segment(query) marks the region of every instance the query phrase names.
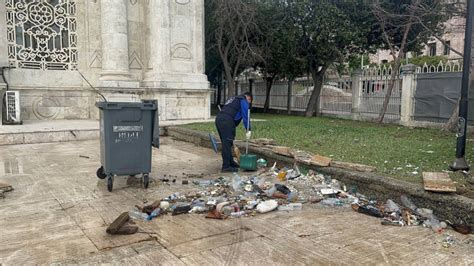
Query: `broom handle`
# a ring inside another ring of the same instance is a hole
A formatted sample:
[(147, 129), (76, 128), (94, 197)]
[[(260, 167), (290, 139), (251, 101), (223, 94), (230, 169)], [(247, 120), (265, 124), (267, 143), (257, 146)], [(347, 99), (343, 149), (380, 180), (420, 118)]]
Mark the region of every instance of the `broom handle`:
[[(250, 121), (250, 109), (248, 109), (248, 115), (247, 128), (247, 132), (249, 131)], [(249, 139), (247, 139), (246, 144), (246, 154), (248, 154)]]

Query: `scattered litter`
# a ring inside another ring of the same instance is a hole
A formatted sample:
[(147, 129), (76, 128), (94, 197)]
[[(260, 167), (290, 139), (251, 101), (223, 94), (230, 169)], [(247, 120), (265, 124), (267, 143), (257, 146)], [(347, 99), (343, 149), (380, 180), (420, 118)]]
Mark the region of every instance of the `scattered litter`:
[[(429, 228), (438, 233), (442, 233), (448, 225), (436, 217), (432, 209), (418, 208), (408, 196), (404, 195), (400, 197), (401, 206), (394, 200), (390, 199), (384, 202), (380, 202), (360, 194), (354, 185), (346, 185), (337, 180), (311, 170), (303, 174), (295, 163), (292, 168), (278, 168), (276, 163), (270, 168), (263, 167), (263, 159), (259, 159), (262, 164), (261, 170), (251, 176), (240, 175), (236, 173), (232, 176), (224, 176), (213, 179), (206, 179), (202, 178), (183, 180), (181, 184), (192, 184), (198, 189), (185, 193), (174, 193), (143, 207), (138, 206), (127, 214), (131, 218), (143, 221), (159, 220), (163, 215), (195, 215), (204, 214), (207, 219), (220, 219), (250, 217), (257, 215), (262, 215), (276, 210), (289, 212), (300, 211), (304, 209), (305, 204), (320, 204), (328, 208), (350, 208), (359, 213), (379, 218), (382, 225), (403, 227), (408, 226), (423, 226)], [(448, 222), (456, 231), (468, 233), (472, 232), (470, 227), (459, 225), (454, 225)], [(164, 176), (168, 179), (172, 178)]]
[(444, 248), (448, 248), (452, 246), (455, 242), (455, 238), (451, 235), (450, 234), (446, 234), (445, 238), (442, 245)]
[(257, 212), (262, 213), (266, 213), (270, 212), (274, 210), (278, 207), (278, 202), (274, 200), (267, 200), (269, 201), (265, 201), (257, 205), (256, 210), (257, 208)]
[(337, 191), (331, 188), (323, 188), (325, 189), (321, 189), (321, 194), (324, 195), (334, 195), (338, 193)]
[(376, 217), (381, 218), (385, 217), (384, 216), (384, 215), (380, 210), (380, 209), (370, 204), (365, 204), (355, 203), (351, 205), (353, 210), (354, 210), (360, 213)]
[(259, 169), (267, 167), (267, 161), (265, 159), (261, 158), (257, 160), (257, 168)]

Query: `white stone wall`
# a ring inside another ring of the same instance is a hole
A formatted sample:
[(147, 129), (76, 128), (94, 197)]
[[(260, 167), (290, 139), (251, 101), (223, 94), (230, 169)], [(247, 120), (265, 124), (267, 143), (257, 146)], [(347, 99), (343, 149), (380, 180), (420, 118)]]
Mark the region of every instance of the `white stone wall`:
[[(159, 101), (161, 119), (166, 120), (189, 119), (208, 119), (210, 115), (210, 92), (207, 78), (204, 74), (204, 44), (203, 29), (204, 5), (203, 0), (76, 0), (78, 68), (94, 86), (99, 88), (110, 101), (137, 101), (141, 99), (155, 99)], [(94, 104), (98, 98), (75, 70), (44, 70), (16, 68), (7, 71), (6, 76), (11, 90), (19, 90), (21, 95), (22, 119), (98, 119), (98, 113)], [(7, 43), (5, 23), (5, 0), (0, 0), (0, 66), (7, 66)]]

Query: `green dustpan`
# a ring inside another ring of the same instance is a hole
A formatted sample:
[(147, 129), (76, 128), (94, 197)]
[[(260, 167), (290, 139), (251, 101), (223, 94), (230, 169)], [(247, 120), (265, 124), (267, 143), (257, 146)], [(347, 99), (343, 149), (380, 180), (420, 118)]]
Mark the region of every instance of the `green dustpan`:
[(256, 171), (257, 169), (257, 156), (252, 154), (246, 154), (240, 156), (240, 168), (243, 170), (252, 171)]
[[(246, 154), (240, 156), (240, 168), (243, 170), (252, 171), (256, 171), (257, 169), (257, 156), (252, 154), (248, 154), (248, 147), (249, 143), (247, 138), (246, 147)], [(250, 109), (248, 112), (248, 124), (250, 123)], [(247, 127), (248, 128), (250, 126), (247, 126)]]

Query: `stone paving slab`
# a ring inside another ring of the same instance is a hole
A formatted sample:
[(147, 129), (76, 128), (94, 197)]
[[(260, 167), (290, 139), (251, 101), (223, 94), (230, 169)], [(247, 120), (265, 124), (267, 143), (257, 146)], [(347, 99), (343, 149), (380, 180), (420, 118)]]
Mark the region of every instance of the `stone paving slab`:
[(304, 205), (303, 211), (287, 212), (277, 212), (238, 219), (216, 220), (205, 219), (202, 215), (184, 215), (159, 217), (151, 222), (137, 221), (141, 231), (134, 236), (108, 236), (104, 229), (122, 212), (132, 209), (134, 205), (156, 200), (177, 191), (183, 192), (200, 189), (193, 185), (182, 185), (180, 181), (190, 174), (200, 174), (216, 176), (220, 166), (219, 157), (211, 150), (164, 138), (160, 150), (153, 149), (153, 168), (151, 176), (155, 179), (170, 175), (178, 177), (177, 183), (167, 185), (154, 181), (148, 190), (143, 189), (139, 178), (116, 177), (112, 194), (107, 191), (105, 181), (95, 178), (95, 172), (99, 166), (99, 144), (97, 140), (59, 143), (15, 145), (3, 146), (0, 155), (0, 182), (12, 184), (14, 190), (5, 194), (6, 198), (0, 200), (0, 265), (65, 263), (69, 264), (132, 264), (193, 265), (197, 264), (216, 265), (249, 265), (378, 264), (382, 265), (397, 264), (474, 264), (474, 243), (474, 236), (465, 236), (449, 231), (457, 240), (451, 248), (442, 247), (443, 235), (434, 234), (430, 229), (419, 227), (383, 227), (378, 219), (356, 213), (348, 208), (329, 208), (318, 205)]

